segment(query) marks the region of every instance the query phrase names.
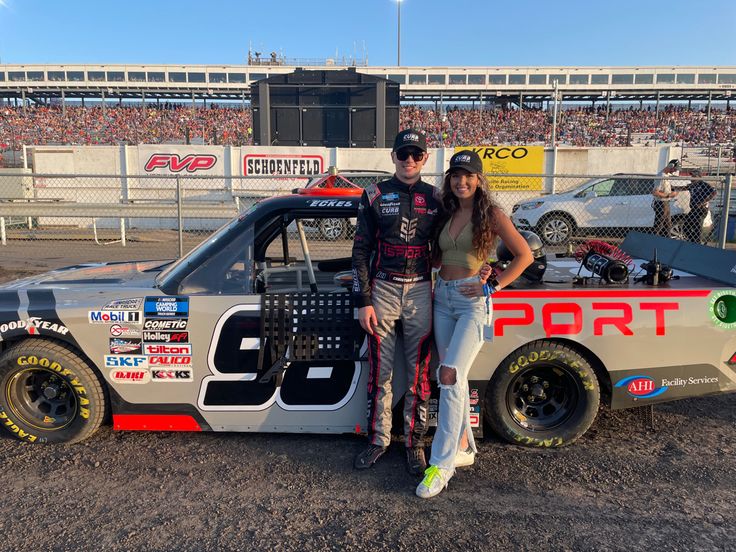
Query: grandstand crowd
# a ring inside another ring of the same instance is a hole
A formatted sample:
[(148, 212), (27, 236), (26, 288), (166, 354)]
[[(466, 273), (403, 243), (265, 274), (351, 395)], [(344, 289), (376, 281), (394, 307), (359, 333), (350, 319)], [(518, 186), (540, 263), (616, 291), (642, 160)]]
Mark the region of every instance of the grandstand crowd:
[[(168, 104), (164, 106), (92, 106), (32, 106), (24, 108), (7, 105), (0, 106), (0, 150), (19, 149), (23, 145), (102, 145), (150, 143), (197, 143), (227, 145), (249, 145), (253, 143), (251, 109), (225, 106), (192, 107), (188, 104)], [(706, 111), (668, 105), (657, 112), (652, 108), (642, 109), (566, 108), (559, 112), (557, 127), (557, 143), (576, 146), (618, 146), (677, 142), (686, 145), (733, 144), (736, 139), (736, 109)], [(401, 107), (400, 128), (413, 127), (426, 131), (429, 147), (493, 144), (550, 144), (552, 131), (552, 116), (550, 111), (541, 109), (476, 109), (462, 108), (434, 109), (413, 105)]]

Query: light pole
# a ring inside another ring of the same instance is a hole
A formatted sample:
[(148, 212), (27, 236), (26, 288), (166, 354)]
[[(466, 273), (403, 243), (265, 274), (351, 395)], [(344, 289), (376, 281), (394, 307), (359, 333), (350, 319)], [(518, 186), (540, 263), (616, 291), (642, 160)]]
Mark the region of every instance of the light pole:
[(400, 49), (401, 33), (401, 12), (400, 8), (402, 0), (396, 0), (397, 4), (397, 66), (400, 66), (400, 53), (401, 47)]

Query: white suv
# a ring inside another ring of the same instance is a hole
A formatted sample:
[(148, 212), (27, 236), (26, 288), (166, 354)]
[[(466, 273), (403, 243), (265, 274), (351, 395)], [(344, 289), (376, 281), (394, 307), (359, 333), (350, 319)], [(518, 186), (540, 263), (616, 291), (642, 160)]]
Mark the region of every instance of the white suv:
[[(655, 178), (650, 175), (627, 175), (619, 174), (609, 177), (593, 179), (570, 191), (541, 197), (516, 204), (512, 210), (512, 220), (517, 228), (535, 231), (547, 245), (563, 245), (574, 235), (596, 234), (623, 238), (630, 229), (652, 229), (654, 222), (654, 212), (651, 205)], [(672, 204), (672, 238), (685, 239), (684, 216), (689, 209), (689, 192), (683, 190)], [(712, 220), (709, 215), (704, 223), (704, 228), (712, 224)], [(675, 183), (674, 188), (680, 187)]]

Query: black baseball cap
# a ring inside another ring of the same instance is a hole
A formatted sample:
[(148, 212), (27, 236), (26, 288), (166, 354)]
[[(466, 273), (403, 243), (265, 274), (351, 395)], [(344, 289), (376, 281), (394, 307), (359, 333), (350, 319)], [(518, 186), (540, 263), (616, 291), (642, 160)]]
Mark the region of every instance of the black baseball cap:
[(665, 168), (667, 169), (674, 170), (678, 169), (680, 166), (680, 161), (677, 159), (673, 159), (671, 160), (670, 160)]
[(483, 174), (483, 166), (480, 156), (475, 152), (471, 150), (463, 150), (454, 154), (451, 158), (449, 167), (446, 173), (448, 173), (456, 169), (462, 169), (471, 173), (478, 174)]
[(427, 152), (426, 139), (424, 134), (414, 129), (406, 129), (397, 134), (394, 142), (393, 151), (395, 152), (406, 147), (414, 147), (424, 152)]

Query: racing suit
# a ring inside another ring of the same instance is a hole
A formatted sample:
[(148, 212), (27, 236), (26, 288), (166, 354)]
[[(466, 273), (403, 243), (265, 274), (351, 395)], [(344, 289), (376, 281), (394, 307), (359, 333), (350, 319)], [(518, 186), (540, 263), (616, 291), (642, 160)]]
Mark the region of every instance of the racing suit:
[(374, 306), (378, 323), (373, 335), (368, 336), (369, 351), (368, 408), (368, 436), (372, 445), (389, 446), (392, 417), (392, 378), (397, 336), (397, 322), (401, 322), (404, 346), (403, 351), (407, 368), (407, 381), (403, 417), (407, 448), (420, 446), (427, 427), (427, 407), (430, 393), (429, 372), (432, 320), (431, 264), (429, 246), (441, 208), (438, 189), (422, 181), (409, 186), (395, 177), (368, 187), (362, 195), (352, 255), (354, 295), (357, 307)]

